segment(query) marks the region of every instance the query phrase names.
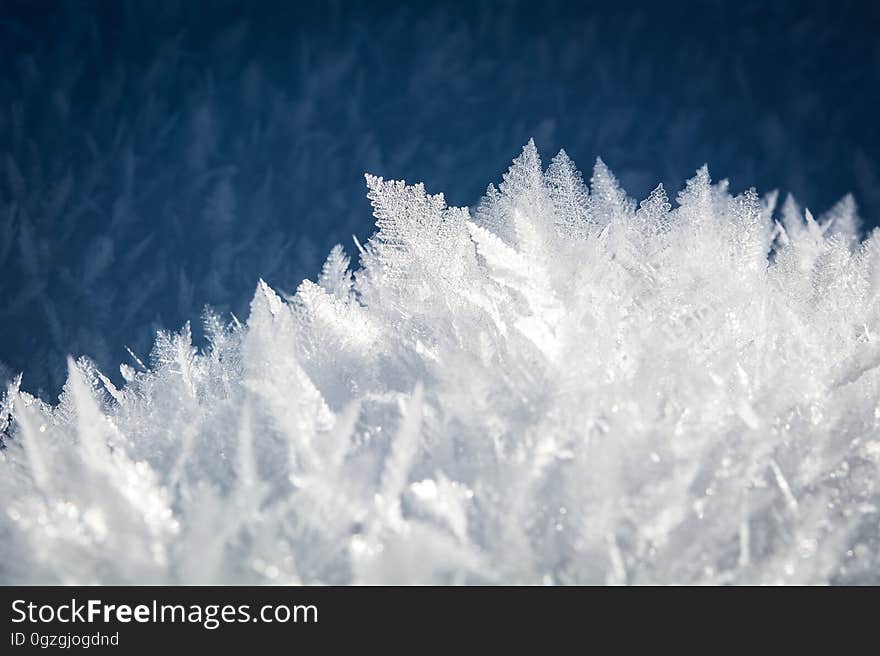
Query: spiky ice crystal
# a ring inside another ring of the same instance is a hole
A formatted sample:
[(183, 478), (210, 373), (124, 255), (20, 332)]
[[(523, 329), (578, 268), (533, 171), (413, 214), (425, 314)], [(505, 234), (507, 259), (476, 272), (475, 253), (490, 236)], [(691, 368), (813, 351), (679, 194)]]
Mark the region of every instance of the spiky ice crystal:
[(69, 363), (69, 377), (57, 407), (10, 386), (0, 415), (6, 446), (0, 466), (3, 583), (878, 583), (880, 572), (880, 235), (862, 240), (853, 198), (848, 196), (817, 221), (790, 198), (775, 212), (775, 195), (731, 194), (726, 181), (713, 184), (705, 167), (686, 183), (673, 210), (661, 185), (637, 206), (598, 159), (588, 188), (564, 151), (544, 170), (532, 141), (474, 211), (451, 207), (419, 186), (366, 176), (378, 230), (360, 252), (361, 268), (352, 273), (342, 247), (334, 247), (316, 283), (306, 280), (289, 299), (259, 282), (246, 324), (207, 313), (208, 348), (194, 348), (188, 325), (178, 334), (160, 333), (147, 366), (137, 360), (120, 368), (126, 383), (120, 390), (85, 357)]

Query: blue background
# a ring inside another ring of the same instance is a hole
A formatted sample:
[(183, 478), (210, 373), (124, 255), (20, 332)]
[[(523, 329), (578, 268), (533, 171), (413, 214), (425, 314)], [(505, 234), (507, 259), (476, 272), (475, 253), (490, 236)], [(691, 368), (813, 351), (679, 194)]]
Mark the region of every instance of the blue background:
[(728, 177), (734, 190), (779, 188), (819, 213), (851, 190), (869, 227), (880, 220), (880, 144), (877, 115), (880, 97), (880, 11), (870, 2), (627, 2), (309, 3), (153, 2), (0, 2), (0, 379), (23, 370), (25, 388), (52, 398), (64, 380), (64, 355), (89, 355), (115, 379), (127, 345), (145, 359), (157, 328), (177, 329), (190, 318), (196, 325), (205, 303), (243, 318), (258, 277), (290, 293), (304, 277), (314, 277), (332, 244), (370, 236), (373, 227), (362, 178), (363, 171), (425, 184), (453, 204), (472, 205), (532, 136), (547, 161), (563, 145), (587, 174), (600, 154), (634, 197), (644, 197), (660, 180), (674, 191), (705, 161), (715, 178)]

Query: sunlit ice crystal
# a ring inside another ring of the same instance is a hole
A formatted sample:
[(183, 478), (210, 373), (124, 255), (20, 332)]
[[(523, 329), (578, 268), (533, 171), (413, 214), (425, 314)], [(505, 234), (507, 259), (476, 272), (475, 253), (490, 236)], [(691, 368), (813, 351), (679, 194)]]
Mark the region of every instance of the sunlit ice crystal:
[(423, 186), (366, 176), (378, 230), (365, 245), (355, 243), (361, 266), (355, 270), (342, 246), (334, 247), (316, 282), (304, 281), (290, 297), (259, 281), (246, 323), (206, 312), (207, 347), (194, 347), (189, 330), (159, 334), (151, 356), (122, 366), (120, 389), (88, 359), (68, 360), (69, 378), (56, 406), (26, 393), (27, 381), (14, 380), (0, 405), (3, 557), (0, 578), (5, 583), (817, 583), (879, 583), (880, 567), (880, 236), (862, 234), (855, 201), (848, 196), (819, 218), (788, 197), (777, 211), (776, 194), (733, 193), (703, 166), (671, 202), (661, 185), (637, 204), (599, 159), (587, 184), (564, 151), (545, 170), (533, 141), (473, 210), (451, 207)]

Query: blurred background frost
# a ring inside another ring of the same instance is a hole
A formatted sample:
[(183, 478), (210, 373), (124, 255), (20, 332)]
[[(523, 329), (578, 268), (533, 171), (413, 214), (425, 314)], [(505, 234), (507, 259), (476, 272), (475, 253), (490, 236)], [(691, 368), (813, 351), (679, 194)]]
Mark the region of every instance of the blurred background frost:
[(25, 388), (53, 399), (66, 376), (65, 355), (88, 354), (113, 377), (128, 347), (144, 358), (159, 327), (175, 329), (209, 305), (243, 318), (260, 275), (276, 288), (292, 291), (304, 277), (314, 277), (331, 245), (373, 232), (362, 172), (426, 182), (430, 192), (444, 191), (450, 204), (472, 205), (531, 136), (546, 154), (562, 147), (586, 170), (600, 154), (632, 196), (644, 197), (660, 180), (673, 190), (705, 161), (716, 179), (729, 177), (734, 191), (751, 186), (791, 193), (818, 212), (852, 190), (868, 228), (880, 221), (880, 138), (876, 114), (880, 96), (880, 10), (869, 2), (685, 2), (631, 3), (478, 2), (458, 3), (157, 1), (56, 2), (0, 0), (0, 379), (23, 370)]

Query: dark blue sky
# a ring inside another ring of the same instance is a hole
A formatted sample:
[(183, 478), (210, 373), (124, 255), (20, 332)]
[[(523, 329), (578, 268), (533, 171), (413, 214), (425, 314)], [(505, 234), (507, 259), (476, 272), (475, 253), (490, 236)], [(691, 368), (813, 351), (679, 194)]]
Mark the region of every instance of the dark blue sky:
[(728, 177), (733, 188), (782, 189), (819, 213), (848, 191), (853, 192), (868, 226), (880, 223), (880, 141), (876, 116), (880, 92), (880, 12), (869, 2), (514, 3), (258, 2), (0, 2), (0, 290), (1, 376), (24, 370), (26, 388), (52, 396), (62, 383), (64, 354), (89, 355), (113, 375), (128, 345), (145, 358), (157, 327), (177, 328), (208, 304), (244, 316), (258, 276), (287, 291), (315, 273), (332, 244), (369, 236), (373, 224), (361, 177), (364, 171), (425, 183), (454, 204), (472, 205), (532, 136), (547, 161), (563, 145), (584, 170), (601, 154), (633, 196), (643, 197), (661, 180), (673, 191), (705, 161), (715, 178)]

